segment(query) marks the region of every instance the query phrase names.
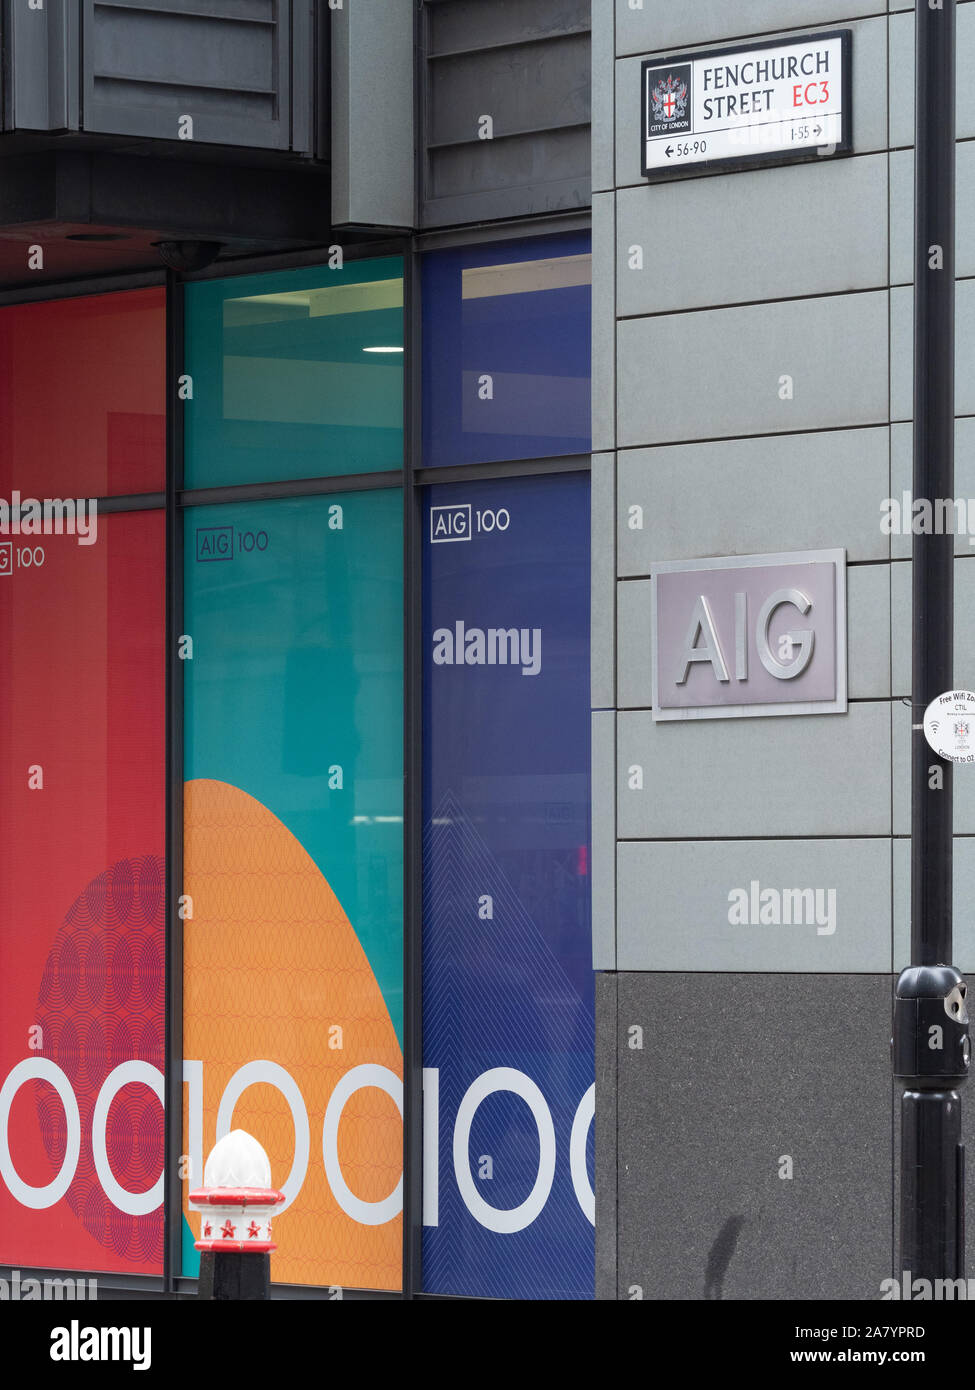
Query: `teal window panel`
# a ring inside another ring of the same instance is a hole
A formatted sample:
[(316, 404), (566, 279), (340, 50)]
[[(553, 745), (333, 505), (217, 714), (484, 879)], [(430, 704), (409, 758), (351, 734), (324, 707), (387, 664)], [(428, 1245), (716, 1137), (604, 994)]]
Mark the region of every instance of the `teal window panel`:
[(192, 380), (192, 395), (185, 408), (185, 487), (196, 488), (324, 477), (398, 469), (403, 466), (403, 264), (399, 256), (352, 262), (337, 270), (322, 266), (194, 283), (186, 287), (185, 370)]

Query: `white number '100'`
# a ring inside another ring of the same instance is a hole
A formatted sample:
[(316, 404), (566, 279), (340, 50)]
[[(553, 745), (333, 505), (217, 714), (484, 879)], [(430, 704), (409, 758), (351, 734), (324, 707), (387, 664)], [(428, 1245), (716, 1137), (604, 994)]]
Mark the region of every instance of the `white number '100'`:
[[(458, 1108), (453, 1133), (453, 1164), (457, 1184), (467, 1209), (484, 1228), (509, 1234), (529, 1226), (544, 1209), (552, 1187), (556, 1166), (556, 1141), (551, 1111), (540, 1089), (524, 1072), (500, 1066), (480, 1074), (469, 1086)], [(15, 1064), (0, 1090), (0, 1176), (17, 1203), (36, 1211), (55, 1205), (71, 1187), (80, 1157), (81, 1125), (77, 1100), (66, 1073), (48, 1058), (32, 1057)], [(538, 1167), (530, 1194), (519, 1206), (509, 1209), (494, 1208), (480, 1195), (469, 1168), (469, 1139), (474, 1118), (482, 1102), (497, 1092), (510, 1092), (525, 1102), (535, 1121), (539, 1142)], [(402, 1175), (388, 1196), (372, 1203), (355, 1196), (344, 1179), (338, 1155), (338, 1132), (345, 1104), (358, 1091), (369, 1086), (385, 1091), (403, 1115), (403, 1083), (391, 1070), (377, 1064), (362, 1064), (344, 1074), (329, 1097), (322, 1123), (322, 1157), (325, 1174), (337, 1203), (350, 1218), (364, 1225), (384, 1225), (402, 1211)], [(16, 1093), (29, 1079), (47, 1082), (58, 1093), (65, 1115), (67, 1139), (60, 1170), (50, 1183), (38, 1187), (25, 1182), (13, 1166), (8, 1139), (8, 1119)], [(109, 1165), (105, 1131), (112, 1100), (126, 1084), (145, 1084), (164, 1104), (164, 1078), (159, 1069), (142, 1060), (131, 1060), (117, 1066), (102, 1083), (93, 1112), (91, 1142), (96, 1173), (107, 1198), (119, 1210), (135, 1217), (155, 1210), (163, 1202), (163, 1175), (145, 1192), (133, 1192), (121, 1186)], [(253, 1060), (238, 1069), (226, 1086), (217, 1111), (216, 1139), (231, 1131), (235, 1106), (246, 1089), (260, 1082), (274, 1087), (289, 1105), (295, 1134), (294, 1155), (288, 1177), (281, 1187), (286, 1199), (277, 1212), (284, 1211), (300, 1194), (310, 1159), (311, 1137), (307, 1108), (296, 1082), (282, 1066), (269, 1060)], [(439, 1068), (423, 1068), (423, 1224), (439, 1225)], [(573, 1189), (583, 1214), (595, 1225), (595, 1201), (587, 1170), (586, 1145), (594, 1114), (594, 1084), (584, 1094), (575, 1112), (569, 1144), (569, 1166)], [(190, 1174), (203, 1176), (203, 1061), (183, 1060), (183, 1079), (188, 1088), (188, 1127)]]

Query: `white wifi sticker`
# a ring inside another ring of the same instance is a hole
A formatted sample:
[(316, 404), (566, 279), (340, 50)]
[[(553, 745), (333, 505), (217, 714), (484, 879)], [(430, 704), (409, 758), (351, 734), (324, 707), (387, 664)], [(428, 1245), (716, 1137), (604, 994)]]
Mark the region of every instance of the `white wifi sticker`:
[(925, 738), (932, 750), (943, 760), (961, 763), (975, 763), (975, 692), (962, 690), (947, 692), (935, 698), (928, 706), (924, 714), (923, 729)]

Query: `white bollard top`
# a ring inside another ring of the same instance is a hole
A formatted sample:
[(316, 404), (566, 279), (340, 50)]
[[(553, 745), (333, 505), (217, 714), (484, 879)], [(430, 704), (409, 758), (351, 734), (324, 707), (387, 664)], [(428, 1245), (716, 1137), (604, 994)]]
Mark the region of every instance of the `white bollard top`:
[(232, 1131), (219, 1140), (211, 1152), (205, 1164), (203, 1185), (205, 1189), (271, 1189), (271, 1168), (269, 1158), (261, 1144), (247, 1132), (238, 1129)]
[(271, 1188), (271, 1168), (268, 1156), (259, 1142), (246, 1132), (238, 1129), (229, 1133), (215, 1145), (205, 1164), (203, 1189), (188, 1194), (190, 1210), (202, 1213), (201, 1239), (194, 1244), (200, 1252), (239, 1252), (270, 1253), (276, 1248), (271, 1238), (271, 1214), (276, 1206), (285, 1201), (285, 1194)]

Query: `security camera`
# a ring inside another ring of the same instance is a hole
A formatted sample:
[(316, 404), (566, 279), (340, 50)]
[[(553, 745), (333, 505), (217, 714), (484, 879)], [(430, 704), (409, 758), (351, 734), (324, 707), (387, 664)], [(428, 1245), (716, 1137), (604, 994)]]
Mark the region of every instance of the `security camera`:
[(152, 243), (157, 250), (164, 264), (174, 271), (185, 272), (199, 271), (207, 267), (216, 259), (223, 247), (222, 243), (216, 241), (194, 240), (165, 240)]

